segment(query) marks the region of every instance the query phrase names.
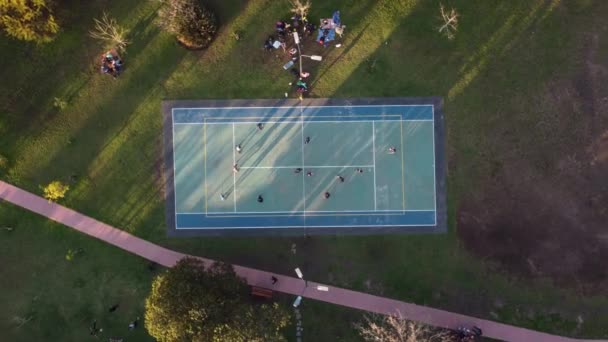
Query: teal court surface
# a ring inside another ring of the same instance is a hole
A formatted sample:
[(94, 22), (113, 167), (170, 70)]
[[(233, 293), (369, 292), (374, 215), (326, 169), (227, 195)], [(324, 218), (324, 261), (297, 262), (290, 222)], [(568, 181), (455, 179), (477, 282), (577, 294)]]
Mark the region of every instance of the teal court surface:
[(444, 138), (441, 98), (382, 98), (376, 99), (248, 100), (212, 101), (164, 101), (165, 170), (167, 189), (167, 210), (170, 235), (246, 235), (354, 233), (443, 232), (446, 228)]

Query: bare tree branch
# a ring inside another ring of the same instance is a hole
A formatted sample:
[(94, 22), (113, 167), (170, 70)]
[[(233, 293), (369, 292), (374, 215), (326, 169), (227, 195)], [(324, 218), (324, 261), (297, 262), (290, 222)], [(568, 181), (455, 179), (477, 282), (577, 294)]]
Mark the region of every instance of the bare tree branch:
[(108, 46), (105, 48), (115, 48), (123, 53), (130, 41), (126, 38), (128, 31), (119, 25), (116, 20), (108, 17), (107, 13), (104, 12), (101, 20), (95, 19), (94, 18), (95, 26), (94, 30), (90, 31), (90, 36), (101, 41)]
[(441, 18), (443, 25), (439, 27), (438, 31), (446, 36), (450, 40), (455, 38), (455, 35), (458, 28), (458, 22), (459, 14), (453, 7), (450, 11), (446, 11), (444, 6), (440, 3), (440, 10)]
[(406, 320), (400, 314), (385, 316), (380, 315), (364, 316), (364, 322), (354, 325), (363, 339), (368, 342), (419, 342), (423, 341), (430, 342), (455, 342), (454, 335), (447, 330), (437, 329), (415, 322)]

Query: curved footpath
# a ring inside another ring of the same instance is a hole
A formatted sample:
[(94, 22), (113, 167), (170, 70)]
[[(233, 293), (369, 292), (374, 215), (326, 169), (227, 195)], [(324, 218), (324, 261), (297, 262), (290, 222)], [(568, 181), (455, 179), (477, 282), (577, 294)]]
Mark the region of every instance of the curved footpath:
[[(554, 341), (607, 341), (605, 340), (581, 340), (553, 335), (463, 315), (368, 294), (330, 286), (287, 276), (277, 275), (273, 273), (240, 266), (234, 265), (236, 273), (245, 278), (249, 284), (267, 288), (286, 293), (371, 312), (382, 314), (394, 314), (398, 312), (405, 318), (438, 327), (453, 328), (462, 324), (474, 324), (483, 330), (484, 336), (507, 341), (531, 341), (535, 342)], [(177, 261), (187, 255), (173, 251), (149, 242), (55, 203), (50, 202), (38, 196), (4, 182), (0, 181), (0, 198), (48, 218), (149, 260), (171, 268)], [(271, 278), (274, 274), (279, 279), (275, 285), (271, 285)], [(328, 291), (316, 290), (319, 285), (329, 287)], [(200, 258), (208, 264), (214, 260)]]

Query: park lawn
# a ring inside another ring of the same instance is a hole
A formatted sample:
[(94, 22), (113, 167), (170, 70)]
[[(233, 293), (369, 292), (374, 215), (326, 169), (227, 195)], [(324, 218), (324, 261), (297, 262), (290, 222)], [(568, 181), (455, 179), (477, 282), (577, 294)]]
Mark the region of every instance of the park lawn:
[[(129, 0), (118, 2), (101, 1), (79, 4), (61, 11), (65, 29), (54, 43), (38, 47), (0, 38), (0, 52), (5, 62), (0, 90), (0, 152), (10, 164), (0, 171), (0, 178), (39, 194), (39, 186), (55, 179), (70, 183), (71, 190), (61, 203), (137, 235), (176, 250), (288, 274), (299, 265), (310, 279), (559, 334), (600, 337), (608, 334), (603, 324), (608, 318), (606, 293), (585, 297), (576, 290), (555, 288), (549, 279), (534, 280), (506, 275), (495, 265), (476, 258), (463, 249), (456, 234), (456, 209), (463, 197), (477, 195), (480, 179), (492, 171), (495, 164), (488, 127), (497, 123), (510, 126), (523, 142), (534, 134), (535, 112), (521, 113), (521, 109), (535, 102), (540, 87), (549, 80), (570, 77), (581, 65), (570, 57), (589, 16), (607, 14), (607, 6), (597, 1), (544, 1), (508, 2), (496, 0), (473, 3), (465, 0), (448, 2), (460, 10), (461, 21), (457, 38), (451, 42), (437, 34), (438, 1), (405, 1), (347, 0), (314, 3), (311, 17), (329, 16), (338, 7), (348, 30), (342, 48), (322, 50), (311, 41), (304, 46), (326, 56), (321, 65), (306, 64), (313, 77), (312, 97), (408, 96), (444, 96), (448, 134), (450, 231), (445, 235), (283, 238), (202, 238), (172, 239), (165, 237), (161, 144), (161, 99), (252, 98), (280, 98), (287, 89), (290, 76), (282, 70), (283, 57), (261, 50), (262, 42), (273, 30), (275, 20), (288, 14), (284, 1), (214, 1), (223, 27), (209, 50), (194, 52), (184, 50), (153, 24), (158, 2)], [(4, 205), (0, 225), (20, 224), (16, 236), (27, 241), (18, 251), (8, 237), (0, 240), (4, 258), (19, 260), (43, 253), (55, 253), (43, 267), (32, 262), (32, 269), (59, 269), (63, 271), (35, 273), (59, 297), (39, 307), (53, 311), (59, 301), (77, 290), (58, 283), (56, 274), (72, 273), (63, 258), (70, 234), (78, 246), (98, 243), (43, 222), (19, 209)], [(97, 72), (100, 47), (87, 36), (93, 18), (105, 9), (131, 30), (132, 43), (125, 55), (126, 71), (117, 81)], [(107, 272), (121, 272), (116, 281), (140, 289), (133, 296), (133, 307), (140, 308), (151, 275), (141, 259), (122, 265), (125, 254), (113, 248), (86, 247), (107, 264)], [(16, 310), (5, 315), (23, 315), (23, 304), (37, 295), (10, 286), (4, 295)], [(18, 334), (23, 338), (42, 336), (54, 326), (39, 327), (29, 323)], [(336, 330), (318, 330), (330, 334), (351, 336), (349, 323)], [(109, 291), (102, 282), (86, 282), (92, 292)], [(69, 102), (63, 111), (52, 106), (55, 97)], [(103, 311), (102, 305), (82, 297), (83, 305)], [(27, 282), (32, 273), (14, 271), (13, 277)], [(558, 157), (536, 147), (544, 162)], [(232, 39), (232, 32), (241, 32), (241, 41)], [(577, 328), (576, 318), (580, 313), (585, 321)], [(80, 277), (90, 277), (85, 268)], [(296, 255), (290, 251), (295, 242)]]
[[(89, 329), (93, 321), (97, 319), (97, 327), (104, 329), (99, 336), (102, 341), (111, 338), (122, 338), (128, 341), (153, 341), (143, 326), (144, 308), (144, 299), (148, 295), (153, 277), (165, 269), (157, 265), (32, 213), (25, 213), (6, 203), (0, 203), (0, 216), (5, 224), (11, 223), (12, 231), (0, 230), (2, 275), (0, 279), (0, 301), (5, 305), (0, 314), (0, 328), (4, 341), (84, 341), (90, 339)], [(323, 336), (335, 336), (337, 341), (350, 341), (356, 334), (350, 325), (363, 319), (363, 312), (325, 303), (305, 300), (301, 308), (306, 337), (315, 340), (323, 340)], [(127, 325), (138, 317), (142, 318), (137, 329), (130, 331)], [(285, 335), (295, 341), (295, 325), (285, 329)], [(277, 298), (288, 307), (293, 300), (292, 296), (282, 295)], [(70, 261), (66, 259), (67, 250), (83, 250)], [(117, 304), (119, 308), (110, 314), (109, 308)], [(323, 324), (335, 320), (335, 324)]]

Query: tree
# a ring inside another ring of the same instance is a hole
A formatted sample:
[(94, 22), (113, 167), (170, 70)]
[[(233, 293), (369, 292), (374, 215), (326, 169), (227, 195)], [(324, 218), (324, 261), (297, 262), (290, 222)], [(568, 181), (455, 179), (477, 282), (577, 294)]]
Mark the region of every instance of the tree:
[(207, 8), (201, 5), (198, 0), (165, 0), (163, 5), (159, 11), (159, 22), (161, 26), (168, 31), (176, 35), (177, 40), (187, 47), (199, 49), (208, 47), (215, 36), (217, 29), (217, 22), (215, 14)]
[(356, 324), (355, 327), (363, 339), (368, 342), (455, 342), (456, 337), (447, 330), (438, 329), (434, 329), (428, 326), (415, 322), (406, 320), (400, 315), (390, 315), (388, 316), (366, 316), (363, 323)]
[(58, 181), (53, 181), (43, 188), (44, 196), (49, 202), (58, 200), (64, 197), (68, 190), (69, 190), (69, 186)]
[(459, 14), (457, 12), (453, 7), (449, 12), (445, 10), (443, 4), (440, 4), (440, 11), (442, 23), (442, 26), (439, 27), (439, 32), (444, 34), (447, 38), (451, 40), (455, 38), (455, 34), (457, 30)]
[(90, 36), (100, 41), (106, 46), (103, 47), (108, 49), (115, 48), (122, 53), (125, 49), (130, 42), (126, 39), (128, 31), (118, 24), (115, 19), (108, 17), (107, 13), (104, 12), (101, 20), (97, 19), (94, 19), (95, 25), (95, 29), (90, 32)]
[(30, 41), (38, 43), (43, 43), (51, 41), (59, 30), (59, 26), (55, 20), (52, 11), (47, 5), (46, 0), (0, 0), (0, 25), (8, 35), (19, 40)]
[(201, 260), (193, 258), (183, 258), (172, 268), (154, 279), (150, 295), (146, 298), (145, 326), (152, 337), (162, 342), (179, 341), (215, 342), (224, 341), (244, 342), (269, 341), (285, 341), (280, 332), (289, 322), (289, 314), (277, 304), (252, 305), (248, 300), (248, 287), (244, 280), (238, 277), (231, 266), (223, 263), (216, 263), (206, 268)]

